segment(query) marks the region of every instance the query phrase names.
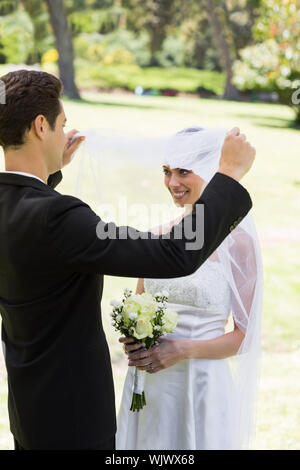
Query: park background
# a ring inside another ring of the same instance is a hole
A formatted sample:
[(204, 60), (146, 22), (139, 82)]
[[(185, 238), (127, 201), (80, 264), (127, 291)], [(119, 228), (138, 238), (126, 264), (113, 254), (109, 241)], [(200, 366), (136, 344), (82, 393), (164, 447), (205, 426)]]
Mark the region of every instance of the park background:
[[(9, 71), (25, 68), (44, 70), (60, 76), (64, 83), (65, 93), (63, 100), (69, 127), (82, 130), (95, 127), (135, 133), (140, 136), (168, 135), (188, 126), (215, 127), (232, 127), (238, 125), (258, 150), (253, 170), (242, 181), (253, 198), (253, 212), (262, 248), (265, 278), (262, 335), (263, 350), (257, 416), (257, 429), (253, 449), (300, 449), (300, 342), (299, 338), (300, 276), (300, 223), (299, 218), (300, 160), (300, 105), (292, 98), (300, 87), (300, 0), (63, 0), (27, 1), (2, 0), (0, 4), (0, 77)], [(120, 159), (117, 154), (114, 159), (99, 161), (97, 175), (105, 202), (117, 205), (120, 196), (126, 197), (129, 203), (171, 203), (163, 182), (162, 172), (155, 159)], [(135, 289), (136, 279), (105, 276), (102, 312), (104, 326), (110, 348), (116, 392), (116, 407), (118, 411), (127, 367), (127, 360), (118, 341), (119, 336), (110, 325), (110, 300), (121, 296), (124, 287)], [(4, 361), (1, 353), (0, 366), (0, 449), (13, 449), (13, 443), (9, 428), (7, 408), (7, 382)], [(76, 194), (76, 184), (80, 163), (79, 155), (63, 172), (64, 178), (58, 189), (63, 194)], [(82, 198), (97, 211), (99, 194), (89, 167), (84, 167)], [(1, 154), (0, 170), (5, 169)]]

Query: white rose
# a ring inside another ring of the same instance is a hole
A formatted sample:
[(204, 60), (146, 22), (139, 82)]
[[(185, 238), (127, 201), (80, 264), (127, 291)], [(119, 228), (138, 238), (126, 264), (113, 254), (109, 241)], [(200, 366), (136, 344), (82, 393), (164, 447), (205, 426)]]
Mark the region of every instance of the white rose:
[(141, 311), (141, 315), (145, 316), (143, 317), (148, 317), (150, 320), (155, 313), (156, 311), (156, 303), (155, 301), (150, 294), (146, 294), (145, 296), (141, 295), (140, 299)]
[(178, 320), (178, 314), (170, 309), (166, 309), (166, 310), (164, 314), (163, 324), (164, 322), (163, 330), (164, 332), (171, 333), (176, 328)]
[(132, 336), (136, 338), (137, 339), (143, 339), (148, 337), (152, 337), (153, 330), (150, 321), (146, 320), (143, 318), (138, 318), (136, 325), (132, 330)]
[(139, 314), (140, 310), (140, 304), (134, 299), (134, 295), (126, 300), (125, 299), (123, 310), (124, 323), (127, 327), (130, 319), (129, 314), (133, 313), (137, 313), (137, 315)]

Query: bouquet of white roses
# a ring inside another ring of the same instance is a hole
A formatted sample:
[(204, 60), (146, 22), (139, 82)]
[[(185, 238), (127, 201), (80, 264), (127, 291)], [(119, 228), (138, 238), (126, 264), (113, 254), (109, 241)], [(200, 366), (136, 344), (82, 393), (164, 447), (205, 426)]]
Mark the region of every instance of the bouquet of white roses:
[[(114, 300), (109, 303), (113, 306), (112, 317), (112, 323), (115, 329), (126, 336), (135, 338), (137, 343), (140, 343), (148, 349), (158, 343), (158, 338), (163, 335), (171, 332), (176, 328), (178, 317), (177, 313), (166, 307), (166, 302), (168, 298), (168, 292), (164, 291), (162, 293), (158, 292), (153, 296), (149, 293), (137, 294), (132, 294), (132, 290), (125, 288), (122, 302)], [(145, 371), (135, 368), (135, 374), (131, 411), (138, 411), (143, 408), (146, 404), (144, 389)]]

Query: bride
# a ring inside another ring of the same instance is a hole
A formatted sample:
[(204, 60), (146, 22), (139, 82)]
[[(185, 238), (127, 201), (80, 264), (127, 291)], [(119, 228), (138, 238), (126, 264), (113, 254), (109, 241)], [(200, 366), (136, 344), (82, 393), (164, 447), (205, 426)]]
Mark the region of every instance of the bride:
[[(260, 250), (252, 215), (248, 214), (239, 225), (230, 227), (231, 232), (221, 245), (195, 273), (185, 277), (169, 279), (138, 279), (136, 293), (148, 292), (152, 294), (164, 290), (169, 292), (168, 306), (179, 313), (178, 325), (172, 333), (159, 339), (159, 344), (148, 350), (135, 343), (133, 338), (120, 338), (129, 359), (129, 366), (126, 377), (119, 411), (116, 439), (116, 449), (164, 449), (168, 450), (221, 449), (249, 449), (254, 426), (254, 414), (259, 362), (263, 277)], [(173, 199), (174, 203), (184, 209), (182, 216), (189, 210), (217, 170), (222, 146), (226, 131), (222, 129), (210, 129), (187, 128), (173, 136), (163, 162), (164, 182)], [(146, 406), (138, 412), (130, 412), (135, 366), (146, 371), (145, 386)], [(170, 231), (177, 220), (150, 230), (160, 234)], [(225, 334), (225, 325), (231, 316), (233, 329)]]

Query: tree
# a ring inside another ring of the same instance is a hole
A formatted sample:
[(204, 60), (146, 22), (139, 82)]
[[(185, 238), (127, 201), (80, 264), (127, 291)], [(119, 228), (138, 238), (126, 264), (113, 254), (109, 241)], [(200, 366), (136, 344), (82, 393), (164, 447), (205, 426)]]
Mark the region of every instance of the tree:
[(223, 26), (228, 34), (230, 44), (234, 53), (234, 58), (237, 59), (240, 50), (254, 43), (252, 29), (254, 24), (260, 13), (260, 9), (259, 8), (261, 0), (226, 0), (219, 3), (222, 8), (218, 8), (219, 16)]
[[(72, 98), (80, 98), (75, 82), (73, 45), (71, 35), (69, 30), (66, 11), (64, 7), (63, 0), (47, 0), (43, 3), (38, 0), (23, 0), (20, 2), (16, 0), (2, 0), (0, 6), (0, 16), (7, 17), (9, 22), (9, 17), (22, 14), (22, 9), (24, 9), (31, 20), (33, 29), (33, 33), (30, 38), (33, 42), (25, 62), (30, 63), (40, 61), (42, 53), (46, 51), (41, 46), (44, 40), (50, 44), (52, 40), (50, 32), (48, 28), (48, 12), (55, 37), (59, 56), (58, 62), (60, 77), (64, 85), (64, 91), (66, 95)], [(20, 55), (21, 48), (23, 53), (21, 61), (24, 55), (24, 40), (21, 44), (18, 40), (15, 43), (15, 48), (19, 55), (15, 53), (17, 60)], [(17, 27), (24, 28), (24, 13), (22, 19), (23, 23), (19, 20), (14, 27), (15, 32)], [(5, 48), (7, 40), (5, 36), (4, 40), (3, 50)]]
[(149, 36), (149, 43), (151, 58), (150, 65), (158, 65), (158, 63), (156, 55), (161, 49), (163, 42), (167, 36), (168, 28), (172, 25), (174, 25), (174, 19), (178, 11), (181, 11), (180, 2), (177, 0), (145, 0), (141, 2), (140, 0), (122, 0), (122, 7), (127, 10), (126, 24), (127, 28), (138, 34), (142, 29), (146, 30)]
[(22, 0), (22, 4), (25, 10), (30, 17), (33, 25), (33, 40), (34, 44), (32, 49), (26, 61), (27, 65), (28, 64), (40, 63), (43, 54), (52, 47), (53, 47), (54, 39), (49, 21), (49, 18), (47, 10), (47, 5), (39, 0)]
[(80, 96), (75, 83), (74, 56), (72, 40), (68, 24), (66, 11), (64, 7), (63, 0), (46, 0), (49, 12), (51, 24), (55, 35), (58, 53), (59, 53), (59, 57), (58, 62), (60, 77), (64, 85), (64, 92), (68, 97), (78, 99)]
[(206, 4), (208, 16), (210, 20), (214, 34), (214, 39), (216, 45), (219, 49), (221, 56), (226, 75), (226, 83), (223, 98), (228, 99), (232, 99), (234, 100), (239, 99), (239, 93), (236, 87), (232, 82), (233, 74), (233, 61), (231, 57), (231, 53), (227, 38), (222, 27), (215, 8), (214, 0), (206, 0)]

